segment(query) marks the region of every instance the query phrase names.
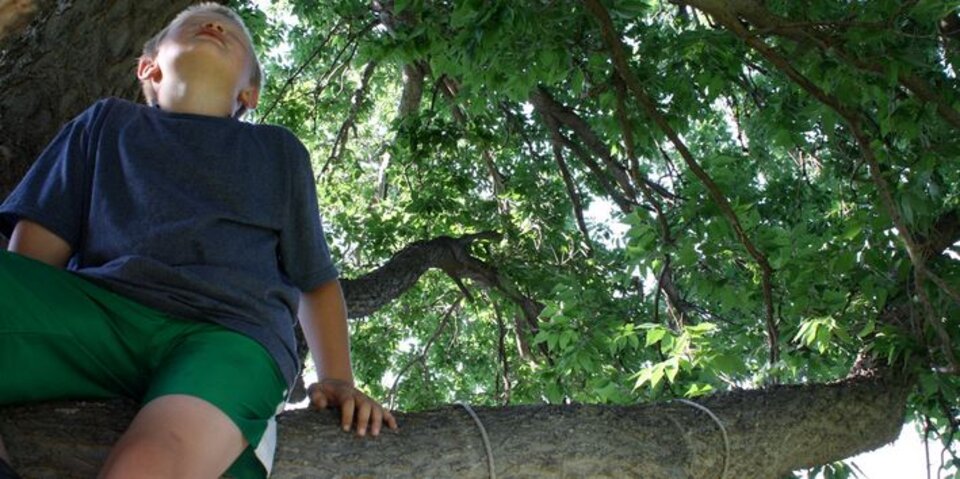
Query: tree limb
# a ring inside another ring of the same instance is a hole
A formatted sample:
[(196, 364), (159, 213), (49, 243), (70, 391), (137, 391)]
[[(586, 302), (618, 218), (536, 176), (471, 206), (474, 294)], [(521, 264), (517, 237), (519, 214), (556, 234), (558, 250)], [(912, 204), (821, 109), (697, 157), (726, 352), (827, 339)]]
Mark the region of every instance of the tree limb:
[(344, 121), (339, 130), (331, 150), (329, 157), (320, 170), (319, 176), (325, 176), (328, 166), (340, 160), (349, 137), (349, 130), (354, 127), (360, 112), (366, 100), (369, 88), (369, 84), (377, 65), (376, 61), (372, 61), (367, 63), (362, 74), (360, 86), (355, 90), (350, 110), (347, 117)]
[(598, 183), (609, 198), (614, 201), (623, 213), (628, 214), (635, 208), (635, 204), (631, 198), (622, 194), (611, 184), (607, 174), (593, 158), (578, 145), (562, 134), (559, 121), (553, 114), (552, 101), (545, 93), (541, 95), (535, 94), (531, 96), (535, 110), (539, 113), (545, 124), (553, 142), (562, 144), (572, 151), (591, 172)]
[(598, 158), (602, 160), (606, 167), (606, 172), (611, 176), (622, 191), (622, 195), (633, 203), (637, 196), (636, 192), (624, 168), (611, 154), (609, 149), (587, 122), (571, 110), (558, 103), (543, 87), (537, 87), (530, 95), (531, 102), (541, 114), (550, 114), (559, 122), (570, 128)]
[(592, 251), (592, 245), (588, 229), (584, 219), (583, 210), (579, 192), (563, 157), (562, 147), (562, 143), (556, 140), (552, 141), (554, 157), (559, 169), (569, 197), (572, 204), (577, 224), (587, 244), (588, 251)]
[[(697, 401), (717, 416), (728, 437), (726, 444), (718, 424), (702, 411), (685, 404), (671, 402), (620, 407), (579, 405), (561, 406), (534, 405), (475, 409), (490, 438), (498, 477), (643, 477), (647, 479), (715, 479), (724, 461), (728, 466), (726, 478), (778, 478), (796, 469), (832, 462), (892, 442), (901, 430), (909, 384), (880, 377), (857, 377), (831, 384), (769, 387), (765, 389), (717, 394)], [(472, 419), (459, 407), (446, 407), (431, 411), (395, 414), (400, 425), (399, 432), (384, 431), (378, 439), (359, 439), (340, 430), (337, 411), (296, 410), (279, 415), (279, 444), (272, 478), (281, 479), (300, 477), (447, 477), (476, 478), (489, 477), (484, 447)], [(3, 409), (0, 432), (6, 439), (15, 466), (26, 477), (91, 478), (135, 412), (135, 403), (119, 401), (52, 403)]]

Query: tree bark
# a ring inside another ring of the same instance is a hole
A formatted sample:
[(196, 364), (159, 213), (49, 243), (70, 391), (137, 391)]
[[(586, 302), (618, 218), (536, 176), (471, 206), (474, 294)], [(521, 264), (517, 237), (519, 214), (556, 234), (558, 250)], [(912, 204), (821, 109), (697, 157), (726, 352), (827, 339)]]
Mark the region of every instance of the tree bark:
[(494, 267), (472, 256), (469, 251), (471, 244), (478, 239), (499, 239), (499, 234), (492, 232), (484, 232), (457, 238), (443, 236), (410, 244), (396, 254), (386, 263), (375, 270), (356, 278), (341, 280), (350, 318), (359, 318), (372, 314), (398, 297), (414, 285), (427, 270), (437, 267), (455, 279), (466, 278), (475, 281), (487, 288), (502, 288), (502, 279)]
[[(673, 402), (622, 407), (577, 405), (565, 406), (534, 405), (499, 408), (477, 408), (476, 412), (488, 435), (498, 477), (642, 477), (647, 479), (702, 478), (725, 478), (777, 478), (793, 470), (838, 460), (894, 441), (901, 428), (908, 385), (886, 379), (859, 377), (828, 385), (778, 386), (763, 390), (733, 392), (711, 396), (700, 401), (722, 422), (729, 440), (726, 444), (719, 425), (705, 412), (688, 404)], [(279, 417), (279, 445), (273, 477), (277, 479), (311, 477), (443, 477), (476, 478), (489, 477), (487, 457), (479, 429), (465, 410), (455, 405), (436, 410), (398, 415), (400, 432), (385, 431), (378, 439), (362, 439), (340, 432), (336, 412), (304, 410), (286, 412)], [(15, 466), (27, 479), (92, 477), (134, 412), (132, 403), (118, 400), (113, 402), (59, 403), (0, 409), (0, 432), (6, 440)]]
[(130, 0), (69, 2), (48, 0), (39, 2), (35, 20), (21, 35), (7, 39), (0, 50), (0, 198), (5, 198), (20, 180), (36, 157), (62, 126), (97, 99), (109, 96), (136, 99), (139, 91), (134, 68), (143, 44), (149, 37), (158, 31), (192, 0), (138, 2)]

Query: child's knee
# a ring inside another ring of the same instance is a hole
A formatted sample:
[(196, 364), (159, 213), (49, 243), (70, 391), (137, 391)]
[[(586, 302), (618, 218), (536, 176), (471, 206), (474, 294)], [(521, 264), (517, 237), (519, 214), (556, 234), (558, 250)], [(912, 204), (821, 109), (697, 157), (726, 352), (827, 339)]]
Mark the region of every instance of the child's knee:
[(112, 451), (101, 473), (101, 478), (186, 478), (219, 477), (241, 453), (246, 445), (241, 433), (231, 420), (210, 403), (194, 397), (178, 395), (171, 395), (157, 398), (144, 406)]

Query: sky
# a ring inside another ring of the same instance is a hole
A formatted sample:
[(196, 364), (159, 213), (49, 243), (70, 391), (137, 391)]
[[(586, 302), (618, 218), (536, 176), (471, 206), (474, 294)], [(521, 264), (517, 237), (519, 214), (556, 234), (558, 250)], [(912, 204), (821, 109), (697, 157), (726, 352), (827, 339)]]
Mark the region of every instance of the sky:
[[(917, 433), (914, 425), (907, 423), (904, 427), (898, 440), (892, 444), (868, 453), (861, 454), (851, 460), (862, 470), (864, 479), (926, 479), (926, 455), (921, 435)], [(938, 479), (948, 477), (944, 475), (937, 476), (941, 449), (939, 443), (931, 442), (930, 447), (931, 463), (929, 478)]]

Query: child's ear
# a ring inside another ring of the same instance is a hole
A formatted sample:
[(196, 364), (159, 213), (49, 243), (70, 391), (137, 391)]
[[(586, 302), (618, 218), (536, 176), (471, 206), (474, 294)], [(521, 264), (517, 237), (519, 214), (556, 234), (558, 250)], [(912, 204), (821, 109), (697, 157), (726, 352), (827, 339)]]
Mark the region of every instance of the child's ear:
[(240, 91), (238, 98), (239, 103), (247, 110), (255, 109), (259, 101), (259, 88), (253, 87), (249, 87)]
[(145, 56), (141, 56), (138, 61), (137, 76), (140, 81), (149, 81), (160, 82), (162, 75), (162, 73), (157, 62), (152, 58)]

